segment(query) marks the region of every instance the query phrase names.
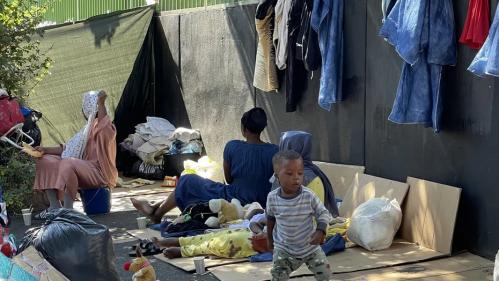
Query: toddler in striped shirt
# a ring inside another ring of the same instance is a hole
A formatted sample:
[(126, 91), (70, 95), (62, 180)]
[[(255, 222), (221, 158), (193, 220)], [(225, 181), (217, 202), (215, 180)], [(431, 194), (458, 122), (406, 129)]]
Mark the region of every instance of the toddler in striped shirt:
[[(271, 272), (273, 281), (288, 280), (291, 273), (296, 270), (304, 263), (308, 266), (309, 270), (314, 273), (316, 280), (328, 280), (331, 276), (331, 270), (325, 255), (320, 246), (324, 241), (327, 227), (331, 219), (331, 215), (313, 192), (302, 185), (303, 181), (303, 161), (300, 154), (290, 150), (278, 152), (273, 158), (274, 172), (281, 186), (268, 194), (266, 207), (267, 221), (267, 231), (269, 248), (273, 250), (273, 266)], [(316, 222), (314, 226), (314, 217)]]

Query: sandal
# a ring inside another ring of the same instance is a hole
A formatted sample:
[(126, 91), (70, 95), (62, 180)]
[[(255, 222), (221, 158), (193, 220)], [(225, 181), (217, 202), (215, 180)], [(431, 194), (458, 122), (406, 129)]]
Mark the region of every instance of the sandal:
[[(146, 242), (148, 240), (144, 240), (139, 243), (139, 245), (142, 256), (150, 256), (159, 254), (162, 252), (160, 248), (156, 247), (153, 242), (150, 241)], [(136, 248), (128, 254), (131, 257), (137, 257), (137, 252), (136, 254), (137, 246), (132, 246), (132, 248)]]

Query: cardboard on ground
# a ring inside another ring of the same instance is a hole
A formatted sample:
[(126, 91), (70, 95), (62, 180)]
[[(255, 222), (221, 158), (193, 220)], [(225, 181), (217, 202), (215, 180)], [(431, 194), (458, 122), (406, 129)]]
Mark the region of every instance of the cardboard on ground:
[(351, 185), (354, 178), (357, 173), (363, 174), (366, 167), (362, 166), (349, 165), (337, 164), (317, 161), (313, 161), (326, 175), (331, 183), (334, 191), (335, 197), (343, 199)]
[[(414, 191), (407, 193), (410, 185), (368, 175), (357, 174), (353, 180), (352, 187), (345, 196), (342, 210), (350, 215), (358, 205), (374, 197), (386, 197), (390, 199), (396, 199), (401, 203), (406, 199), (406, 204), (402, 205), (404, 214), (403, 221), (406, 231), (402, 231), (402, 239), (396, 240), (391, 248), (382, 251), (370, 252), (359, 247), (347, 249), (343, 252), (334, 254), (328, 257), (331, 266), (334, 273), (345, 273), (389, 267), (404, 264), (410, 264), (437, 258), (445, 257), (450, 255), (450, 241), (452, 240), (459, 199), (460, 189), (426, 181), (416, 180), (408, 180)], [(210, 271), (218, 278), (223, 281), (234, 280), (270, 280), (271, 262), (267, 263), (245, 263), (211, 268)], [(312, 275), (305, 265), (292, 274), (293, 277)], [(449, 222), (441, 225), (429, 224), (427, 219), (420, 219), (430, 217), (436, 222), (444, 220)], [(452, 204), (442, 204), (435, 198), (446, 198), (446, 202), (453, 200)], [(413, 232), (406, 229), (414, 229)], [(436, 233), (432, 236), (428, 234)]]
[(45, 260), (39, 252), (32, 246), (30, 246), (21, 253), (13, 258), (13, 262), (26, 271), (32, 274), (36, 277), (41, 281), (70, 281), (65, 276), (52, 266), (49, 262)]

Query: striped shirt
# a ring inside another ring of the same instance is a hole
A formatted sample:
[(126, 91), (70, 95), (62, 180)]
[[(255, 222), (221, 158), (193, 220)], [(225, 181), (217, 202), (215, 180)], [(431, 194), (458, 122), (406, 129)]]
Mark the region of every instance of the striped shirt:
[[(269, 220), (275, 221), (275, 225), (273, 231), (274, 247), (282, 250), (297, 258), (303, 258), (316, 250), (321, 246), (315, 245), (310, 245), (311, 239), (316, 230), (321, 230), (325, 232), (328, 225), (331, 219), (331, 215), (318, 198), (310, 189), (302, 186), (302, 190), (294, 198), (283, 198), (281, 195), (281, 188), (276, 189), (269, 193), (267, 198), (266, 213)], [(317, 228), (314, 227), (313, 217), (317, 222)]]

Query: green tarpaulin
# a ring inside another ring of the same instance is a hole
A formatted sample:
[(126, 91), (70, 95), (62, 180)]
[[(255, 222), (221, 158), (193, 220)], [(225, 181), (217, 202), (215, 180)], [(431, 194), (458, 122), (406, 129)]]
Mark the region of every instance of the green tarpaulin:
[(63, 143), (83, 127), (85, 122), (81, 110), (82, 97), (84, 92), (95, 89), (105, 89), (109, 96), (107, 104), (109, 113), (112, 117), (119, 102), (149, 28), (154, 8), (147, 7), (128, 11), (95, 17), (83, 22), (61, 26), (45, 30), (43, 35), (40, 39), (43, 49), (54, 62), (49, 75), (35, 88), (36, 92), (29, 97), (28, 104), (33, 108), (43, 113), (43, 121), (39, 123), (42, 131), (43, 145), (51, 145)]

